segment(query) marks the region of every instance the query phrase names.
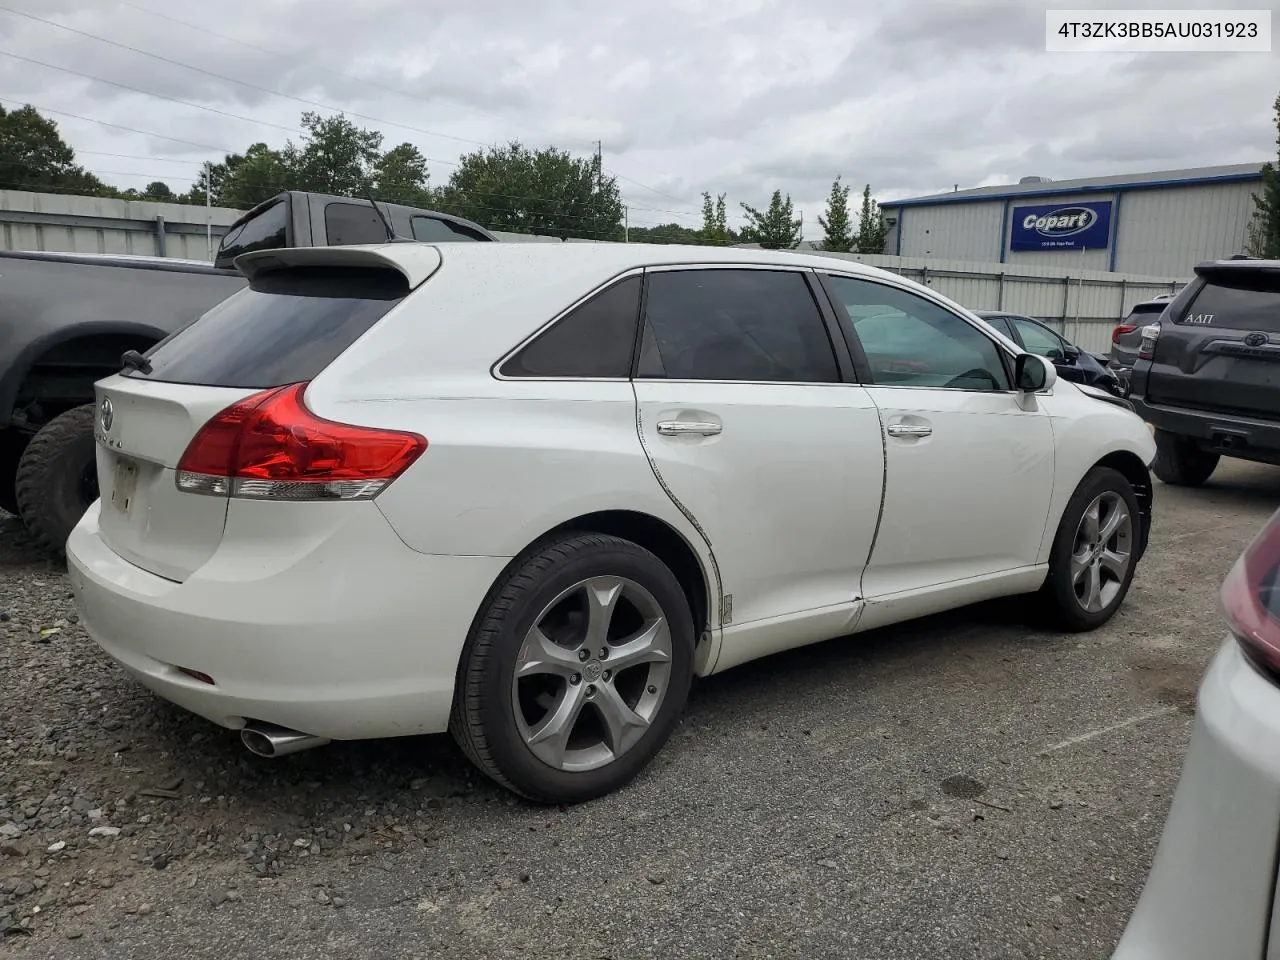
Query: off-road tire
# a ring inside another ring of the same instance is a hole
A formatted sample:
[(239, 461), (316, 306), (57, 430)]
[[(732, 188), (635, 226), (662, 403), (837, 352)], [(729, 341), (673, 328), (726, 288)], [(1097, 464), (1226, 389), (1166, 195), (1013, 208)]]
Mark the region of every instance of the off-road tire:
[(1157, 478), (1169, 485), (1197, 487), (1205, 483), (1214, 472), (1220, 460), (1221, 455), (1203, 450), (1192, 440), (1157, 428), (1155, 435), (1157, 452), (1151, 468)]
[[(513, 563), (490, 591), (475, 620), (461, 657), (449, 730), (466, 756), (484, 773), (504, 787), (533, 801), (547, 803), (580, 803), (608, 793), (631, 781), (663, 746), (683, 713), (692, 679), (695, 640), (693, 620), (686, 596), (674, 574), (656, 555), (632, 542), (609, 535), (582, 533), (538, 543)], [(524, 637), (546, 605), (563, 590), (582, 579), (606, 575), (629, 578), (646, 588), (660, 604), (670, 626), (672, 646), (669, 685), (657, 715), (641, 740), (609, 765), (583, 772), (567, 772), (550, 767), (532, 753), (517, 730), (511, 694), (514, 668)]]
[(29, 440), (29, 436), (12, 429), (0, 432), (0, 510), (14, 515), (18, 513), (16, 490), (16, 480), (18, 465), (23, 452)]
[(35, 434), (21, 456), (16, 477), (16, 497), (19, 515), (28, 532), (44, 551), (53, 557), (62, 557), (67, 538), (92, 501), (86, 502), (84, 479), (87, 471), (95, 470), (96, 454), (94, 435), (95, 405), (89, 404), (72, 409), (54, 418)]
[[(1123, 603), (1136, 571), (1141, 530), (1138, 525), (1143, 522), (1138, 501), (1130, 481), (1119, 471), (1106, 467), (1095, 467), (1082, 480), (1066, 506), (1057, 530), (1050, 555), (1048, 574), (1040, 595), (1040, 607), (1052, 626), (1071, 632), (1084, 632), (1096, 629), (1108, 622)], [(1085, 610), (1077, 599), (1071, 575), (1071, 558), (1077, 532), (1085, 511), (1097, 496), (1109, 491), (1118, 494), (1125, 502), (1133, 525), (1132, 530), (1130, 561), (1123, 581), (1117, 594), (1102, 610), (1094, 612)]]

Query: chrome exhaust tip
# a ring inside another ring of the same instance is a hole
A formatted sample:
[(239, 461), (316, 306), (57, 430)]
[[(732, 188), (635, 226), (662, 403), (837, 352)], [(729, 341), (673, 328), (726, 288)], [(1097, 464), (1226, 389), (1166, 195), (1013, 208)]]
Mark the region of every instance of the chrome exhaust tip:
[(241, 730), (241, 740), (245, 747), (255, 755), (268, 758), (275, 758), (329, 744), (331, 739), (311, 735), (271, 724), (253, 722), (247, 725)]

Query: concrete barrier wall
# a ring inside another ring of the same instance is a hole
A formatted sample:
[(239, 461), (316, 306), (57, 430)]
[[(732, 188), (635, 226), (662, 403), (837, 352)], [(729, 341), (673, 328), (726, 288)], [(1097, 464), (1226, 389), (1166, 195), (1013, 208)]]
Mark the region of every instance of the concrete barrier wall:
[[(1178, 290), (1189, 278), (1140, 276), (1058, 266), (1019, 265), (876, 255), (826, 253), (807, 249), (800, 252), (866, 263), (921, 282), (973, 310), (1005, 310), (1044, 320), (1081, 348), (1099, 353), (1109, 351), (1111, 330), (1135, 303)], [(0, 190), (0, 249), (129, 254), (208, 260), (226, 229), (243, 212), (236, 209)], [(557, 238), (494, 231), (503, 242), (560, 242)]]

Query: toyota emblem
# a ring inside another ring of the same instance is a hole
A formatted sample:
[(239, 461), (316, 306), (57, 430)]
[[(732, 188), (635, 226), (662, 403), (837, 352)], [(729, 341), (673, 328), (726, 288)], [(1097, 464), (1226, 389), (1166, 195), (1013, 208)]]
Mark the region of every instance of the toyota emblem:
[(1269, 338), (1266, 334), (1258, 332), (1254, 332), (1247, 335), (1244, 339), (1244, 345), (1251, 347), (1259, 347), (1269, 343)]
[(112, 403), (110, 398), (104, 398), (101, 404), (100, 411), (100, 420), (102, 428), (104, 432), (109, 432), (112, 426), (114, 416)]

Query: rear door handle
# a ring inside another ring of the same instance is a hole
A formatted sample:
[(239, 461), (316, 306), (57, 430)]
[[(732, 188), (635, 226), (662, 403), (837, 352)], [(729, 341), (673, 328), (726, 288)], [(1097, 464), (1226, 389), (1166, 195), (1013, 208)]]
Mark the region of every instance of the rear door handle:
[(695, 435), (700, 436), (711, 436), (721, 434), (723, 425), (713, 422), (674, 420), (658, 422), (657, 429), (659, 434), (665, 436)]
[(927, 425), (894, 424), (887, 427), (887, 432), (891, 437), (910, 438), (926, 437), (932, 435), (932, 427)]

